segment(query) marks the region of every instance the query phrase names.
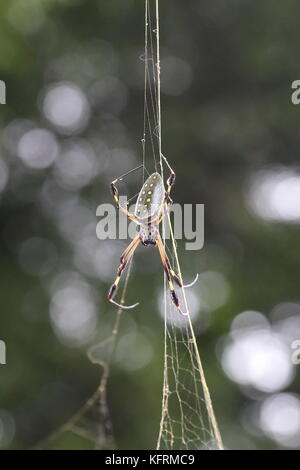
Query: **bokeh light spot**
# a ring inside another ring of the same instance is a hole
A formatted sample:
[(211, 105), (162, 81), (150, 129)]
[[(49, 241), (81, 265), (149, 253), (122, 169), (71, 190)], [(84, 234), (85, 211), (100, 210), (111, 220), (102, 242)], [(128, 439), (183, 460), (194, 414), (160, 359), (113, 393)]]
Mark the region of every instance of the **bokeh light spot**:
[(45, 93), (42, 106), (44, 114), (46, 117), (61, 133), (69, 135), (76, 134), (84, 129), (89, 122), (90, 114), (90, 107), (85, 95), (79, 87), (72, 83), (68, 82), (61, 82), (53, 85), (48, 88)]
[(59, 146), (53, 133), (44, 129), (33, 129), (25, 133), (21, 138), (18, 145), (18, 154), (20, 158), (27, 167), (35, 169), (43, 169), (49, 167), (55, 160), (59, 152)]

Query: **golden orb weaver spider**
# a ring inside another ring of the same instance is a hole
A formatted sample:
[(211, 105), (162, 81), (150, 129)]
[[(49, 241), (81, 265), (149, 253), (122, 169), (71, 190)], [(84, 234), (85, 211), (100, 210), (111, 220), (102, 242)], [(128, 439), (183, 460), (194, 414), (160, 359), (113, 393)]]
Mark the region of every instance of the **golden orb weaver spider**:
[(156, 172), (150, 175), (144, 183), (140, 191), (138, 196), (134, 214), (129, 212), (126, 208), (122, 207), (119, 201), (119, 194), (116, 185), (126, 174), (117, 178), (111, 182), (111, 189), (117, 208), (123, 212), (130, 220), (135, 222), (138, 226), (138, 232), (136, 236), (122, 254), (120, 260), (120, 264), (117, 272), (117, 276), (108, 293), (108, 300), (120, 308), (125, 309), (131, 309), (140, 304), (138, 303), (127, 306), (116, 302), (114, 298), (123, 272), (140, 242), (145, 246), (157, 246), (166, 276), (173, 303), (183, 315), (189, 314), (181, 310), (178, 297), (175, 291), (172, 278), (180, 288), (190, 287), (195, 284), (198, 278), (198, 273), (192, 283), (187, 285), (183, 285), (179, 277), (172, 268), (158, 229), (159, 225), (166, 214), (166, 210), (167, 206), (173, 203), (170, 197), (171, 190), (175, 183), (176, 176), (166, 158), (162, 155), (170, 171), (170, 175), (167, 181), (167, 190), (165, 190), (163, 180), (160, 174)]

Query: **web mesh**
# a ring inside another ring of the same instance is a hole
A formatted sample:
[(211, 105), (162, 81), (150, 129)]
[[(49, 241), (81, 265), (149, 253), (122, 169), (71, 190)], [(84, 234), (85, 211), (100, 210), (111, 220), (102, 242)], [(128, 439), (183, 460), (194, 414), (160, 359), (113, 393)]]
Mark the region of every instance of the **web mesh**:
[(162, 409), (159, 433), (157, 444), (157, 449), (222, 449), (222, 442), (213, 410), (209, 392), (206, 382), (194, 333), (193, 328), (189, 314), (181, 317), (178, 323), (178, 312), (171, 301), (168, 295), (165, 295), (165, 338), (164, 371), (162, 399)]

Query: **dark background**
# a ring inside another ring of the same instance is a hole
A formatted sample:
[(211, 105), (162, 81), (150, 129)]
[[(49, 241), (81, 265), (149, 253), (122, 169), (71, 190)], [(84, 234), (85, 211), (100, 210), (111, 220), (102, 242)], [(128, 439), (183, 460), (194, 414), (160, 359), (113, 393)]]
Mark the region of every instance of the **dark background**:
[[(95, 234), (97, 205), (111, 201), (109, 181), (140, 163), (143, 107), (143, 63), (140, 59), (144, 45), (144, 2), (135, 0), (86, 1), (82, 0), (2, 1), (0, 7), (0, 78), (7, 84), (7, 104), (0, 107), (1, 135), (0, 184), (0, 259), (1, 297), (0, 338), (7, 344), (7, 364), (0, 366), (0, 445), (5, 448), (31, 448), (62, 424), (93, 394), (99, 380), (99, 369), (90, 363), (85, 353), (88, 347), (109, 334), (115, 309), (106, 301), (106, 292), (113, 279), (124, 241), (98, 241)], [(161, 47), (163, 148), (178, 176), (172, 197), (177, 203), (205, 203), (205, 246), (200, 252), (186, 251), (179, 241), (179, 252), (184, 276), (190, 280), (197, 271), (201, 278), (194, 291), (200, 300), (194, 320), (203, 362), (225, 446), (235, 449), (300, 448), (300, 420), (299, 369), (291, 363), (291, 342), (300, 338), (299, 268), (300, 264), (299, 228), (300, 212), (299, 134), (300, 109), (291, 103), (291, 83), (299, 77), (299, 1), (289, 0), (283, 2), (262, 0), (184, 1), (161, 2)], [(156, 441), (160, 415), (163, 357), (163, 324), (158, 305), (164, 278), (158, 256), (142, 249), (137, 252), (128, 291), (128, 302), (140, 301), (140, 307), (125, 316), (120, 328), (120, 348), (109, 385), (109, 403), (118, 447), (124, 449), (153, 448)], [(71, 435), (57, 445), (63, 448), (89, 448), (87, 441)]]

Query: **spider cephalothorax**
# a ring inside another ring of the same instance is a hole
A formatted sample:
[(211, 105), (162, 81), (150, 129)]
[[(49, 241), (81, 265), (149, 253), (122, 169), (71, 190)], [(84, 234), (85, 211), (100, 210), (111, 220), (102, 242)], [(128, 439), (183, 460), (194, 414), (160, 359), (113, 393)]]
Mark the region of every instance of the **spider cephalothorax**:
[(159, 234), (158, 227), (153, 224), (141, 224), (139, 227), (138, 231), (141, 242), (144, 246), (156, 245), (156, 244)]
[(180, 311), (179, 301), (173, 285), (173, 280), (177, 283), (180, 288), (184, 287), (180, 279), (172, 268), (159, 232), (158, 226), (165, 215), (167, 205), (172, 203), (170, 196), (171, 189), (175, 182), (175, 174), (163, 156), (171, 172), (167, 182), (167, 190), (165, 190), (163, 180), (160, 174), (156, 172), (149, 176), (143, 185), (139, 193), (135, 207), (135, 213), (131, 213), (124, 207), (120, 205), (118, 191), (116, 185), (118, 181), (122, 180), (122, 176), (111, 182), (112, 193), (117, 206), (127, 217), (138, 225), (138, 231), (137, 235), (121, 255), (120, 262), (116, 279), (114, 283), (111, 287), (108, 294), (108, 300), (121, 308), (126, 309), (132, 308), (139, 304), (128, 306), (120, 304), (113, 300), (116, 293), (121, 276), (126, 266), (140, 242), (145, 246), (157, 246), (160, 254), (167, 280), (173, 302)]

